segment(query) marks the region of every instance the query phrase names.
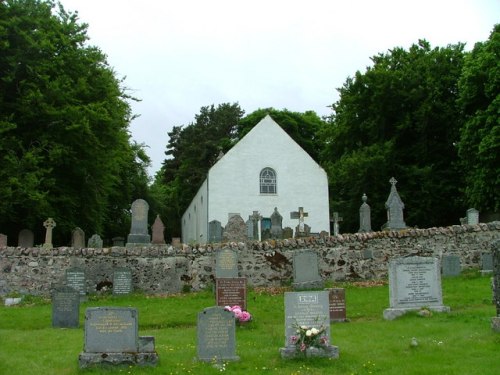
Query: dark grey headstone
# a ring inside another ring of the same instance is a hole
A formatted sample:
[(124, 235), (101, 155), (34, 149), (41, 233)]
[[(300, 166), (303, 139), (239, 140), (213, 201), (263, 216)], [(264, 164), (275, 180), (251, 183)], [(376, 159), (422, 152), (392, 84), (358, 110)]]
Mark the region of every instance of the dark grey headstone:
[(72, 231), (72, 247), (80, 249), (85, 247), (85, 235), (84, 231), (81, 228), (77, 227)]
[(66, 270), (66, 280), (65, 284), (79, 292), (80, 296), (86, 296), (86, 282), (85, 271), (80, 268), (75, 267)]
[(216, 305), (224, 307), (225, 306), (234, 306), (236, 305), (242, 307), (243, 310), (246, 310), (246, 301), (247, 291), (246, 284), (247, 278), (216, 278)]
[(282, 215), (278, 212), (277, 207), (275, 207), (273, 212), (271, 216), (271, 237), (274, 239), (282, 239), (283, 237), (282, 221), (283, 219)]
[(490, 252), (484, 252), (482, 253), (481, 254), (481, 270), (484, 271), (491, 272), (493, 269), (493, 264), (492, 253)]
[(221, 249), (216, 252), (216, 278), (233, 278), (238, 277), (238, 257), (236, 251), (229, 249)]
[(213, 243), (217, 243), (222, 241), (222, 234), (223, 230), (220, 222), (216, 220), (214, 220), (209, 223), (209, 242)]
[(113, 270), (113, 295), (121, 295), (130, 294), (132, 291), (132, 273), (130, 269), (126, 268), (118, 268)]
[(456, 276), (460, 274), (461, 270), (460, 257), (456, 255), (443, 255), (441, 260), (442, 264), (442, 275), (445, 276)]
[(24, 248), (32, 248), (34, 245), (34, 234), (31, 230), (27, 229), (24, 229), (19, 232), (18, 239), (18, 246)]
[(56, 288), (52, 295), (52, 326), (58, 328), (77, 328), (79, 325), (79, 311), (80, 297), (79, 292), (70, 287), (64, 286), (59, 288)]
[(101, 235), (95, 234), (94, 234), (89, 238), (88, 243), (88, 247), (90, 248), (94, 248), (99, 249), (103, 247), (103, 241), (100, 236)]
[(316, 252), (311, 250), (299, 250), (294, 253), (293, 258), (293, 264), (294, 280), (293, 285), (294, 289), (307, 289), (322, 288), (324, 284), (319, 273), (318, 257)]
[(443, 307), (439, 259), (432, 257), (421, 257), (416, 256), (412, 257), (391, 259), (389, 266), (389, 278), (390, 308), (384, 311), (384, 319), (391, 320), (409, 311), (418, 310), (425, 307), (435, 311), (446, 312), (450, 310), (448, 306)]
[(198, 314), (197, 327), (197, 355), (199, 360), (208, 362), (215, 361), (240, 360), (236, 353), (235, 320), (232, 312), (224, 310), (224, 307), (211, 307), (205, 309)]
[(109, 352), (120, 353), (132, 352), (133, 353), (138, 352), (138, 314), (137, 309), (133, 308), (107, 307), (98, 307), (96, 308), (87, 308), (85, 315), (85, 338), (84, 351), (93, 353), (100, 352), (105, 353)]
[(145, 200), (141, 199), (136, 199), (132, 204), (131, 209), (132, 213), (131, 222), (131, 229), (127, 239), (127, 244), (150, 244), (151, 240), (148, 231), (148, 217), (149, 205)]

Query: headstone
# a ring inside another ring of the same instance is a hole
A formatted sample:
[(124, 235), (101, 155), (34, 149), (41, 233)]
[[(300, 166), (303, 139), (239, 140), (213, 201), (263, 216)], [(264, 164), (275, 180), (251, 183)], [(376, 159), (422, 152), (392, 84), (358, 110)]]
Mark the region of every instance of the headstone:
[(340, 222), (344, 221), (343, 220), (343, 218), (339, 216), (338, 212), (333, 212), (333, 223), (334, 235), (337, 236), (339, 235), (340, 231)]
[(411, 257), (391, 259), (389, 266), (389, 278), (390, 308), (384, 310), (383, 316), (387, 320), (392, 320), (404, 314), (409, 311), (414, 311), (423, 308), (427, 308), (434, 311), (443, 312), (449, 312), (450, 308), (443, 305), (439, 262), (439, 258), (415, 256)]
[(282, 221), (283, 217), (282, 216), (278, 211), (276, 206), (271, 216), (271, 237), (274, 239), (282, 239), (283, 235), (282, 225)]
[(491, 323), (492, 330), (496, 332), (500, 332), (500, 240), (495, 240), (491, 246), (492, 259), (493, 267), (493, 299), (495, 304), (496, 310), (496, 316), (492, 318)]
[(491, 273), (493, 269), (493, 264), (492, 253), (490, 252), (483, 252), (482, 251), (480, 260), (481, 262), (481, 272), (486, 273)]
[(122, 247), (125, 245), (125, 241), (124, 237), (121, 237), (117, 236), (119, 237), (114, 237), (112, 238), (113, 246)]
[(346, 316), (346, 309), (345, 288), (330, 288), (332, 289), (327, 289), (329, 293), (329, 302), (330, 322), (343, 322), (347, 321)]
[(443, 255), (441, 260), (442, 266), (442, 275), (445, 276), (456, 276), (460, 274), (461, 270), (460, 257), (456, 255)]
[(466, 215), (467, 224), (471, 225), (475, 225), (479, 224), (479, 212), (478, 210), (474, 208), (471, 208), (467, 210)]
[(101, 235), (95, 234), (94, 234), (89, 238), (88, 243), (88, 248), (94, 248), (98, 249), (103, 248), (103, 241), (100, 236)]
[(371, 223), (371, 210), (370, 206), (365, 202), (367, 202), (367, 198), (366, 194), (363, 194), (362, 199), (363, 202), (360, 207), (359, 212), (360, 227), (359, 228), (358, 233), (365, 233), (372, 232)]
[(242, 217), (238, 214), (230, 214), (232, 215), (229, 220), (223, 232), (223, 236), (222, 240), (228, 242), (232, 242), (247, 241), (247, 234), (246, 225)]
[(218, 243), (222, 241), (222, 234), (223, 230), (222, 229), (221, 222), (216, 220), (213, 220), (209, 222), (209, 242), (214, 243)]
[(177, 249), (181, 247), (181, 241), (180, 237), (172, 237), (172, 240), (171, 245), (175, 248)]
[(126, 268), (118, 268), (113, 270), (113, 295), (124, 295), (132, 293), (132, 273), (130, 269)]
[(72, 231), (72, 247), (75, 248), (80, 249), (85, 247), (85, 235), (84, 231), (81, 228), (77, 227)]
[(289, 227), (285, 227), (284, 229), (283, 227), (283, 239), (292, 239), (293, 237), (293, 229)]
[(271, 239), (271, 219), (262, 217), (261, 222), (260, 220), (261, 233), (260, 235), (261, 241), (265, 241), (266, 240)]
[(64, 286), (55, 289), (52, 295), (52, 326), (56, 328), (78, 328), (79, 324), (79, 314), (80, 296), (78, 291), (68, 286)]
[(72, 288), (78, 292), (82, 296), (86, 296), (86, 281), (85, 272), (82, 268), (74, 267), (66, 270), (65, 278), (66, 277), (65, 285)]
[(151, 239), (148, 230), (148, 217), (149, 205), (145, 200), (141, 199), (136, 199), (132, 204), (131, 209), (132, 213), (131, 222), (131, 229), (127, 239), (127, 246), (132, 246), (136, 244), (150, 244)]
[(292, 285), (295, 290), (310, 289), (323, 288), (324, 283), (319, 273), (318, 257), (316, 252), (312, 250), (299, 250), (293, 253), (293, 268), (294, 280)]
[(158, 356), (154, 348), (154, 337), (150, 336), (146, 336), (142, 337), (138, 336), (138, 314), (137, 309), (129, 307), (96, 307), (94, 308), (87, 308), (85, 315), (85, 327), (84, 350), (79, 356), (79, 362), (80, 368), (86, 368), (95, 365), (122, 365), (127, 364), (150, 365), (155, 366), (158, 362)]
[(157, 215), (152, 227), (152, 243), (155, 244), (165, 244), (164, 233), (165, 226), (164, 225), (159, 215)]
[(296, 237), (299, 237), (305, 234), (305, 228), (304, 217), (308, 217), (308, 213), (304, 212), (304, 208), (299, 206), (298, 211), (290, 212), (290, 218), (293, 219), (298, 219), (299, 221), (296, 232)]
[(34, 235), (32, 231), (28, 229), (24, 229), (19, 232), (18, 239), (18, 246), (22, 248), (32, 248), (34, 245)]
[(404, 221), (403, 212), (405, 206), (400, 197), (396, 187), (397, 180), (393, 176), (390, 180), (391, 186), (391, 190), (388, 198), (385, 204), (387, 212), (388, 222), (384, 225), (384, 229), (395, 230), (405, 229), (406, 225)]
[(7, 247), (7, 239), (8, 239), (7, 235), (3, 234), (0, 234), (0, 247)]
[(205, 309), (198, 314), (197, 327), (197, 356), (200, 361), (212, 362), (240, 360), (236, 353), (235, 320), (232, 312), (224, 310), (224, 307), (211, 307)]
[(247, 237), (249, 240), (253, 240), (253, 223), (250, 215), (249, 218), (245, 223), (247, 232)]
[(253, 214), (249, 217), (252, 221), (252, 239), (258, 241), (262, 240), (261, 239), (260, 234), (261, 234), (260, 225), (262, 218), (258, 211), (253, 211)]
[(242, 307), (243, 310), (246, 310), (247, 306), (247, 291), (246, 278), (216, 278), (216, 305), (224, 307), (225, 306), (234, 306), (236, 305)]
[[(328, 291), (305, 291), (301, 292), (285, 292), (285, 348), (280, 348), (281, 358), (293, 358), (299, 355), (305, 355), (325, 357), (338, 358), (339, 354), (338, 347), (331, 345), (330, 338), (330, 324), (329, 301), (329, 295)], [(302, 352), (294, 343), (293, 336), (297, 336), (297, 326), (313, 327), (317, 329), (324, 328), (324, 335), (327, 343), (324, 347)]]
[(43, 224), (46, 229), (45, 242), (43, 246), (45, 248), (49, 249), (53, 248), (52, 240), (53, 228), (56, 227), (56, 223), (52, 218), (48, 218)]
[(226, 248), (224, 249), (217, 250), (216, 255), (216, 278), (238, 278), (238, 257), (236, 251), (231, 249)]

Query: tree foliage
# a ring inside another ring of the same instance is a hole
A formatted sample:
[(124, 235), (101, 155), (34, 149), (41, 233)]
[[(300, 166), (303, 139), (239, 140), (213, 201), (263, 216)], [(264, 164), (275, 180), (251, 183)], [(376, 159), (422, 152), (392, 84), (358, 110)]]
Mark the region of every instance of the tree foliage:
[[(321, 159), (329, 174), (332, 210), (353, 213), (360, 207), (362, 194), (366, 193), (370, 199), (375, 229), (385, 222), (384, 203), (390, 191), (389, 179), (393, 176), (399, 181), (398, 190), (406, 206), (405, 216), (408, 224), (422, 226), (444, 225), (456, 222), (462, 210), (459, 197), (461, 175), (457, 166), (457, 153), (454, 145), (458, 140), (461, 120), (456, 102), (458, 90), (457, 85), (464, 59), (463, 44), (451, 45), (445, 48), (431, 48), (428, 42), (422, 40), (408, 49), (398, 48), (372, 58), (373, 64), (363, 73), (358, 71), (353, 78), (348, 78), (340, 90), (340, 100), (332, 106), (333, 112), (328, 125), (320, 135), (325, 144)], [(358, 229), (358, 218), (356, 214), (344, 215), (344, 230), (354, 231)]]
[(466, 179), (465, 197), (469, 206), (474, 207), (482, 212), (498, 212), (500, 208), (500, 198), (498, 192), (500, 185), (500, 122), (499, 118), (500, 110), (500, 23), (494, 27), (488, 41), (477, 43), (470, 54), (466, 57), (462, 76), (460, 77), (459, 86), (460, 95), (459, 101), (465, 121), (460, 133), (459, 153)]
[(128, 215), (126, 211), (136, 193), (147, 186), (145, 168), (150, 161), (143, 151), (143, 146), (131, 143), (127, 127), (132, 117), (128, 102), (131, 98), (126, 93), (115, 73), (108, 65), (105, 56), (98, 48), (87, 45), (87, 25), (78, 23), (77, 15), (65, 12), (61, 5), (57, 10), (53, 1), (25, 0), (7, 0), (0, 3), (0, 119), (0, 227), (15, 239), (18, 230), (27, 227), (33, 229), (41, 241), (42, 223), (50, 215), (58, 224), (55, 232), (55, 242), (69, 243), (71, 230), (78, 225), (88, 233), (98, 233), (104, 236), (113, 236), (119, 222), (126, 224)]

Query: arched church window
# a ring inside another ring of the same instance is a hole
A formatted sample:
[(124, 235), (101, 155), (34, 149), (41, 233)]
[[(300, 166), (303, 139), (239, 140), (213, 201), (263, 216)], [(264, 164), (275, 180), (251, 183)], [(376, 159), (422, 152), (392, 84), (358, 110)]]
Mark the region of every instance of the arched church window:
[(263, 194), (276, 194), (277, 192), (277, 185), (276, 172), (271, 168), (264, 168), (260, 173), (260, 193)]

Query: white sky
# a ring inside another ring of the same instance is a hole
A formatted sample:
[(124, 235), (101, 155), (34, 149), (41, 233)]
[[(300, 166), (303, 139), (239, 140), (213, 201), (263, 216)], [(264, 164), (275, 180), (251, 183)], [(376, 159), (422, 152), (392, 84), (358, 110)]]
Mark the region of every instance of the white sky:
[(133, 112), (141, 116), (132, 122), (130, 129), (133, 140), (148, 145), (146, 150), (152, 161), (151, 176), (161, 167), (168, 140), (167, 132), (174, 126), (191, 124), (202, 106), (237, 102), (248, 115), (257, 109), (271, 107), (299, 112), (313, 110), (321, 116), (331, 114), (328, 106), (338, 100), (337, 89), (358, 70), (363, 71), (371, 64), (370, 57), (396, 47), (408, 48), (420, 39), (427, 39), (433, 48), (464, 41), (468, 51), (479, 41), (486, 41), (495, 24), (500, 22), (500, 0), (256, 0), (247, 1), (229, 0), (60, 0), (66, 11), (78, 11), (80, 21), (89, 24), (90, 44), (97, 46), (108, 56), (108, 61), (119, 77), (126, 77), (125, 84), (141, 102), (132, 104)]

